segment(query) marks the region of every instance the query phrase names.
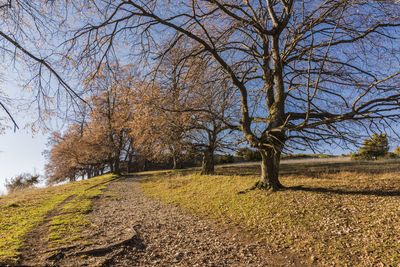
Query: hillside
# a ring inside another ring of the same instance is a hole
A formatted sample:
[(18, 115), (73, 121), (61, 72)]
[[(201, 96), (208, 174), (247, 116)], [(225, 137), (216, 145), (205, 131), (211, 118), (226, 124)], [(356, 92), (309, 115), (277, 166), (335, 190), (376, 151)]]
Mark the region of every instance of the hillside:
[(147, 172), (120, 177), (107, 175), (60, 186), (21, 192), (0, 199), (0, 263), (11, 265), (44, 266), (79, 266), (83, 265), (112, 266), (236, 265), (257, 266), (351, 265), (355, 266), (396, 265), (400, 260), (400, 230), (400, 180), (397, 175), (400, 168), (398, 161), (355, 162), (354, 161), (289, 161), (282, 164), (282, 182), (289, 188), (280, 192), (269, 194), (259, 190), (237, 194), (251, 186), (257, 178), (259, 166), (254, 164), (222, 165), (217, 168), (217, 175), (201, 176), (194, 170)]
[(239, 225), (242, 230), (251, 234), (256, 240), (280, 249), (286, 249), (294, 255), (308, 257), (307, 265), (314, 263), (325, 266), (397, 266), (400, 262), (400, 179), (398, 175), (400, 168), (399, 160), (363, 161), (341, 160), (306, 160), (286, 161), (281, 164), (281, 180), (287, 189), (274, 193), (257, 190), (246, 192), (258, 179), (257, 175), (260, 171), (260, 166), (246, 164), (221, 166), (213, 176), (201, 176), (197, 174), (182, 175), (156, 176), (146, 180), (142, 185), (143, 190), (149, 195), (170, 204), (177, 205), (186, 211), (210, 218), (228, 225)]
[(43, 238), (52, 250), (64, 245), (72, 243), (78, 243), (81, 238), (80, 233), (84, 229), (88, 227), (91, 223), (86, 216), (92, 209), (92, 200), (102, 194), (105, 187), (118, 177), (114, 175), (106, 175), (97, 178), (48, 188), (27, 190), (14, 193), (0, 199), (0, 262), (11, 264), (16, 264), (35, 250), (39, 249), (40, 243), (36, 243), (37, 239)]
[(107, 175), (61, 186), (22, 192), (1, 199), (0, 229), (1, 229), (0, 263), (9, 265), (40, 266), (79, 266), (83, 265), (110, 266), (127, 266), (138, 265), (142, 266), (173, 265), (213, 265), (218, 264), (263, 266), (300, 265), (303, 260), (283, 251), (259, 243), (235, 226), (227, 227), (197, 216), (188, 214), (173, 206), (163, 204), (147, 197), (141, 193), (140, 180), (155, 173), (147, 173), (130, 176), (119, 177)]

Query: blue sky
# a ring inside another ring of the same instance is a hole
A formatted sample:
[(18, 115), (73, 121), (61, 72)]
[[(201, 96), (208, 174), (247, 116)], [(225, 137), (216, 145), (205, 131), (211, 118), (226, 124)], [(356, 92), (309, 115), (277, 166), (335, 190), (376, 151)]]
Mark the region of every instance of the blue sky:
[[(41, 153), (46, 149), (47, 135), (40, 132), (33, 135), (31, 129), (24, 127), (28, 124), (33, 122), (37, 117), (37, 111), (33, 110), (18, 110), (17, 106), (18, 102), (17, 101), (13, 101), (7, 106), (20, 128), (14, 132), (11, 126), (2, 134), (0, 134), (0, 195), (6, 192), (5, 185), (5, 179), (8, 179), (25, 172), (43, 174), (45, 159)], [(8, 70), (7, 75), (8, 79), (3, 79), (1, 86), (2, 92), (7, 94), (10, 98), (19, 98), (23, 97), (22, 89), (18, 86), (18, 76), (13, 73), (13, 70)], [(3, 109), (0, 109), (0, 116), (6, 117), (6, 114)], [(7, 125), (12, 126), (11, 121)]]
[(38, 134), (33, 137), (31, 133), (26, 130), (17, 130), (14, 134), (13, 130), (7, 130), (5, 134), (1, 135), (0, 136), (0, 194), (5, 193), (4, 183), (6, 178), (10, 178), (16, 175), (26, 172), (32, 173), (36, 171), (36, 172), (43, 175), (43, 169), (45, 162), (42, 152), (46, 148), (47, 136), (43, 134)]

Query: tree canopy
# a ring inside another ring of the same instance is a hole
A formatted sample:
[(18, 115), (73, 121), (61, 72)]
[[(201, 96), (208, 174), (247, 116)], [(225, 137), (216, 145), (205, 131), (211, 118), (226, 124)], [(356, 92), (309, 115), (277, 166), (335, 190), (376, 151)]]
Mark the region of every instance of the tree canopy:
[[(389, 134), (396, 135), (400, 111), (399, 99), (400, 73), (400, 26), (398, 1), (337, 0), (333, 1), (289, 0), (244, 1), (232, 0), (126, 1), (97, 0), (93, 1), (56, 2), (52, 7), (52, 13), (44, 12), (47, 16), (56, 14), (63, 18), (58, 24), (64, 38), (56, 50), (64, 63), (78, 70), (85, 81), (93, 79), (104, 70), (104, 65), (113, 74), (113, 65), (133, 63), (141, 94), (135, 94), (136, 103), (146, 99), (158, 103), (135, 110), (146, 112), (143, 121), (149, 121), (146, 127), (130, 127), (143, 133), (133, 132), (133, 143), (142, 138), (142, 147), (147, 143), (164, 148), (154, 150), (164, 153), (167, 149), (159, 144), (168, 144), (171, 151), (187, 151), (188, 125), (200, 117), (221, 123), (222, 128), (241, 131), (246, 141), (262, 155), (261, 176), (255, 187), (276, 190), (283, 187), (278, 178), (280, 157), (283, 152), (301, 148), (317, 149), (328, 146), (344, 147), (356, 143), (363, 137), (384, 130)], [(233, 119), (227, 119), (221, 109), (229, 98), (234, 98), (229, 112), (237, 110), (239, 114)], [(230, 88), (221, 101), (212, 93), (216, 87), (220, 93), (223, 88)], [(160, 133), (157, 138), (143, 138), (148, 131), (155, 137), (156, 129), (166, 132), (167, 139)], [(191, 137), (193, 142), (199, 135), (192, 132)], [(83, 90), (90, 98), (91, 90)], [(203, 103), (211, 103), (211, 109)], [(167, 116), (160, 120), (158, 116)], [(162, 126), (155, 124), (162, 121)]]
[(239, 122), (230, 127), (241, 130), (251, 146), (258, 149), (262, 156), (262, 175), (257, 187), (277, 189), (283, 187), (278, 180), (280, 155), (285, 148), (297, 148), (306, 146), (315, 149), (324, 144), (345, 146), (349, 142), (357, 142), (360, 136), (383, 127), (391, 129), (399, 118), (398, 92), (399, 80), (399, 29), (400, 23), (397, 15), (400, 7), (396, 1), (296, 1), (292, 0), (278, 1), (271, 0), (265, 1), (179, 1), (173, 3), (161, 0), (145, 1), (111, 1), (103, 0), (96, 3), (89, 12), (95, 7), (104, 15), (96, 17), (78, 30), (72, 46), (84, 41), (88, 44), (79, 56), (83, 58), (112, 56), (119, 57), (112, 49), (119, 38), (124, 40), (132, 51), (137, 49), (142, 57), (155, 55), (162, 58), (183, 41), (192, 51), (182, 57), (211, 56), (228, 78), (240, 96), (241, 117)]
[(41, 123), (52, 116), (61, 115), (73, 104), (75, 108), (82, 102), (82, 98), (77, 87), (73, 86), (72, 78), (66, 74), (74, 68), (66, 65), (67, 53), (64, 58), (58, 49), (59, 43), (63, 42), (60, 29), (65, 28), (65, 15), (63, 11), (63, 4), (59, 1), (4, 0), (0, 2), (0, 54), (2, 58), (0, 75), (2, 83), (16, 78), (21, 87), (13, 89), (21, 93), (11, 97), (4, 87), (0, 87), (0, 129), (8, 125), (6, 119), (10, 120), (15, 129), (19, 128), (18, 123), (14, 118), (17, 103), (23, 98), (24, 110), (34, 110), (37, 115), (39, 126), (45, 126)]

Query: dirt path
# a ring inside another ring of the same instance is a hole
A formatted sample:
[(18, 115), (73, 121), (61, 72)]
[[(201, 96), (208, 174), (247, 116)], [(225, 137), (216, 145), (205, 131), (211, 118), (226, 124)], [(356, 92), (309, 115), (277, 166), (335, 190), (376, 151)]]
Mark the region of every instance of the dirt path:
[(49, 232), (50, 224), (54, 217), (60, 214), (63, 206), (76, 197), (74, 194), (68, 197), (54, 209), (49, 211), (46, 215), (43, 221), (27, 234), (25, 244), (21, 252), (21, 256), (18, 264), (29, 266), (34, 266), (46, 261), (46, 255), (51, 248), (50, 248), (48, 240), (48, 236)]
[(133, 176), (115, 182), (110, 185), (100, 199), (95, 200), (93, 210), (90, 215), (94, 228), (88, 234), (90, 245), (83, 248), (67, 247), (44, 261), (37, 262), (38, 265), (55, 266), (304, 266), (308, 264), (287, 254), (275, 250), (253, 241), (245, 234), (232, 227), (216, 225), (211, 221), (198, 218), (193, 215), (183, 213), (178, 208), (158, 202), (145, 196), (141, 193), (139, 184), (141, 177)]

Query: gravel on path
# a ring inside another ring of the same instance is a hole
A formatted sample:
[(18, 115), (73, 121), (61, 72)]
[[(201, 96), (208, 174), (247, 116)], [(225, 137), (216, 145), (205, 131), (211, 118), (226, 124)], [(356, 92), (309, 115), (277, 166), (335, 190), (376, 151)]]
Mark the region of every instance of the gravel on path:
[(91, 235), (91, 247), (78, 251), (72, 251), (60, 256), (52, 265), (63, 266), (81, 266), (85, 265), (96, 266), (310, 266), (304, 257), (295, 257), (287, 252), (274, 249), (251, 239), (250, 235), (241, 231), (237, 227), (224, 225), (183, 212), (177, 207), (161, 203), (144, 195), (140, 190), (140, 176), (130, 176), (110, 184), (101, 198), (94, 201), (93, 210), (90, 216), (95, 229)]

